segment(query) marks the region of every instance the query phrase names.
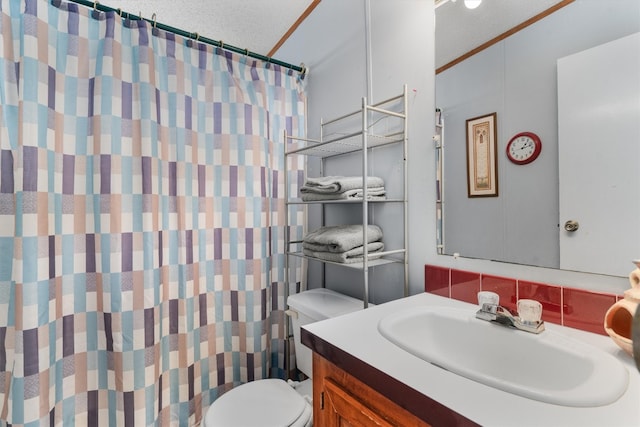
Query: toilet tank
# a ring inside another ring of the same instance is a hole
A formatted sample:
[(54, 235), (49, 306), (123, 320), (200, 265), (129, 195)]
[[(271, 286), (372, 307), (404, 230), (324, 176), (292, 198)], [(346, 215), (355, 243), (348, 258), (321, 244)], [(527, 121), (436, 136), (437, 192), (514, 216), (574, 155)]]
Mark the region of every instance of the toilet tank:
[(289, 296), (287, 302), (290, 309), (288, 314), (292, 317), (292, 322), (297, 368), (307, 376), (311, 378), (312, 370), (312, 353), (310, 349), (302, 344), (300, 340), (301, 335), (300, 328), (303, 325), (349, 313), (363, 309), (363, 301), (336, 292), (325, 288), (313, 289)]

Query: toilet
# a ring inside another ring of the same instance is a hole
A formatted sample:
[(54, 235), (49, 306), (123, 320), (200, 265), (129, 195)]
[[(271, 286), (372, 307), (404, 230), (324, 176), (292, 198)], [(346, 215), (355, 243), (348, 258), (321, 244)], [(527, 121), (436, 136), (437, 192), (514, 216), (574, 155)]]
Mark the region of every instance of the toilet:
[(313, 289), (289, 296), (287, 302), (290, 309), (286, 313), (291, 316), (296, 354), (297, 368), (309, 378), (301, 382), (287, 382), (281, 379), (265, 379), (253, 381), (234, 388), (215, 400), (206, 412), (203, 427), (307, 427), (312, 425), (312, 385), (311, 381), (312, 367), (312, 351), (300, 342), (300, 326), (333, 317), (363, 309), (363, 301), (323, 288)]

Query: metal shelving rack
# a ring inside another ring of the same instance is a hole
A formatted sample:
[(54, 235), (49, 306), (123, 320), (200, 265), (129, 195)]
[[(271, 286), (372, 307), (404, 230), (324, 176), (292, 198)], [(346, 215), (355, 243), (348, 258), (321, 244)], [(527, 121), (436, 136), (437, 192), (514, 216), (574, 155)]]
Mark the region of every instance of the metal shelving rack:
[[(374, 104), (368, 104), (366, 98), (362, 98), (361, 109), (320, 124), (320, 140), (316, 140), (296, 137), (284, 133), (285, 143), (285, 157), (299, 155), (319, 158), (321, 163), (321, 175), (324, 175), (325, 164), (329, 159), (353, 153), (361, 153), (363, 185), (363, 198), (355, 200), (304, 201), (289, 194), (290, 184), (285, 173), (285, 195), (287, 202), (285, 213), (285, 221), (289, 225), (289, 207), (295, 205), (322, 205), (322, 224), (324, 225), (325, 210), (328, 205), (362, 205), (362, 225), (369, 224), (369, 208), (375, 204), (392, 203), (402, 204), (403, 218), (403, 243), (402, 247), (369, 254), (365, 244), (362, 262), (349, 264), (332, 262), (304, 255), (301, 249), (302, 240), (291, 240), (288, 225), (285, 232), (287, 256), (285, 257), (286, 279), (290, 278), (289, 265), (289, 255), (324, 263), (363, 271), (363, 294), (364, 308), (368, 308), (369, 292), (369, 268), (392, 263), (404, 263), (404, 296), (408, 296), (408, 242), (407, 219), (408, 214), (407, 131), (408, 114), (407, 89), (406, 84), (401, 94)], [(391, 144), (402, 144), (402, 152), (403, 196), (398, 198), (375, 199), (369, 200), (367, 192), (366, 179), (369, 172), (369, 157), (375, 155), (376, 149)], [(346, 131), (325, 136), (330, 127), (340, 128), (341, 124), (345, 124)], [(367, 227), (363, 227), (363, 242), (367, 241)], [(358, 122), (357, 127), (350, 127), (347, 123)], [(298, 246), (301, 250), (294, 250)]]
[(435, 123), (436, 133), (433, 138), (435, 146), (436, 160), (436, 235), (437, 254), (444, 254), (445, 249), (444, 222), (444, 142), (444, 113), (438, 108), (436, 108)]

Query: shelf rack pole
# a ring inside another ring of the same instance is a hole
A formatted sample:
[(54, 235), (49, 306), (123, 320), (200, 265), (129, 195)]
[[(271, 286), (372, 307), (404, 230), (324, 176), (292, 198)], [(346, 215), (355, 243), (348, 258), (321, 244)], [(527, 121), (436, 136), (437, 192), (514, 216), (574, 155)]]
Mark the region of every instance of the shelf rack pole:
[[(283, 132), (284, 140), (284, 159), (285, 163), (284, 184), (284, 199), (287, 206), (284, 213), (285, 228), (284, 232), (285, 244), (285, 270), (286, 274), (285, 279), (285, 283), (289, 284), (288, 283), (290, 278), (289, 275), (289, 261), (288, 254), (290, 251), (289, 245), (290, 239), (289, 216), (289, 210), (288, 203), (290, 199), (289, 194), (288, 166), (289, 159), (286, 154), (287, 150), (287, 145), (288, 137), (286, 128)], [(288, 295), (288, 285), (285, 289), (285, 300)]]
[(368, 217), (368, 191), (367, 186), (368, 164), (368, 139), (367, 135), (368, 125), (368, 114), (367, 97), (362, 97), (362, 132), (363, 154), (362, 159), (363, 201), (362, 205), (363, 215), (363, 268), (364, 288), (363, 293), (364, 309), (368, 308), (369, 300), (368, 263), (368, 226), (369, 222)]
[(291, 272), (290, 271), (289, 254), (291, 250), (290, 245), (290, 239), (289, 206), (288, 201), (290, 200), (289, 195), (288, 166), (289, 159), (286, 154), (287, 150), (288, 137), (286, 128), (283, 133), (284, 139), (284, 158), (285, 164), (284, 183), (285, 190), (284, 199), (286, 203), (284, 217), (285, 228), (284, 232), (285, 254), (285, 258), (284, 301), (283, 312), (285, 312), (284, 319), (284, 331), (285, 335), (284, 348), (285, 353), (284, 357), (285, 379), (290, 379), (291, 362), (290, 351), (291, 347), (290, 342), (290, 335), (289, 318), (286, 314), (287, 307), (286, 306), (289, 293)]
[[(321, 262), (321, 279), (322, 287), (326, 289), (326, 264)], [(323, 227), (327, 224), (325, 223), (326, 217), (326, 209), (325, 204), (321, 204), (320, 215), (321, 226)], [(321, 116), (320, 121), (320, 144), (324, 144), (324, 128), (326, 124)], [(324, 176), (325, 172), (325, 158), (321, 158), (319, 161), (319, 176)]]
[(404, 295), (406, 298), (409, 294), (409, 279), (408, 281), (409, 271), (408, 259), (409, 251), (408, 220), (408, 169), (407, 165), (408, 151), (408, 96), (407, 84), (403, 85), (403, 113), (404, 113), (403, 158), (404, 186), (403, 185), (404, 195), (403, 209), (404, 219), (404, 256)]

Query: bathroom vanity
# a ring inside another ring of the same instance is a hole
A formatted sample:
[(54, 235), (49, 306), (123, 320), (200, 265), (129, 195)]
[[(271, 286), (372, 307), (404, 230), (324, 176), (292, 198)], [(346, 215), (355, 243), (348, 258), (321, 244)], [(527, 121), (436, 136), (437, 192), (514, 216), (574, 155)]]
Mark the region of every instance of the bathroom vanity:
[(329, 427), (348, 425), (367, 425), (394, 426), (405, 426), (428, 427), (428, 424), (410, 412), (347, 372), (316, 353), (314, 353), (313, 367), (314, 378), (314, 425)]
[[(594, 347), (618, 359), (628, 372), (628, 383), (622, 395), (612, 403), (600, 406), (566, 406), (542, 402), (497, 389), (453, 373), (409, 353), (382, 336), (377, 328), (381, 320), (391, 315), (425, 307), (448, 307), (460, 310), (468, 310), (471, 317), (477, 311), (477, 306), (427, 293), (423, 293), (306, 326), (302, 329), (302, 342), (313, 350), (314, 424), (320, 426), (331, 426), (346, 422), (355, 425), (362, 424), (362, 420), (377, 420), (380, 425), (465, 426), (482, 425), (505, 426), (573, 426), (625, 426), (640, 425), (640, 377), (633, 360), (607, 337), (553, 324), (546, 324), (546, 329)], [(509, 357), (509, 342), (504, 342), (504, 356)], [(522, 363), (523, 374), (528, 367)], [(512, 333), (527, 334), (520, 330)]]

